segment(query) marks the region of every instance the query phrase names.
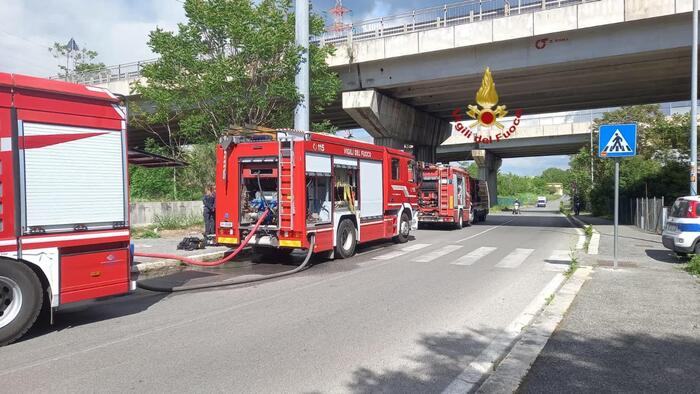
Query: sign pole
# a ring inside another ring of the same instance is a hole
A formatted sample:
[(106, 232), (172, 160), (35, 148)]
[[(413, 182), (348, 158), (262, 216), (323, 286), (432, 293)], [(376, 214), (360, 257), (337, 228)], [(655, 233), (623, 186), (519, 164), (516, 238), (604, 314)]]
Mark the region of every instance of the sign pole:
[(697, 110), (698, 58), (698, 0), (693, 0), (693, 35), (692, 39), (691, 82), (691, 122), (690, 145), (690, 195), (693, 196), (697, 195)]
[(619, 183), (620, 159), (626, 157), (632, 157), (636, 155), (637, 149), (637, 124), (607, 124), (600, 126), (599, 133), (599, 151), (598, 153), (600, 157), (613, 159), (615, 164), (614, 171), (614, 231), (613, 254), (613, 268), (617, 270), (618, 264), (618, 246), (619, 224)]
[(614, 176), (615, 180), (614, 207), (614, 263), (613, 269), (617, 269), (618, 265), (618, 237), (619, 215), (619, 173), (620, 159), (615, 159), (615, 171)]

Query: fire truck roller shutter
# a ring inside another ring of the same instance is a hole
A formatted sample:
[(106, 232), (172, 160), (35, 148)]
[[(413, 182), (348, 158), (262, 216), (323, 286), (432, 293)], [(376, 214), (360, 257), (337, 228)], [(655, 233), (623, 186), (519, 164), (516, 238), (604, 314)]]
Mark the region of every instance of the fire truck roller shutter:
[(331, 160), (329, 155), (325, 155), (312, 153), (307, 153), (305, 158), (306, 170), (306, 219), (307, 223), (316, 224), (329, 223), (331, 220), (332, 204), (331, 199)]
[(358, 167), (358, 163), (357, 159), (338, 156), (334, 156), (333, 161), (334, 166), (338, 167), (349, 168), (356, 168)]
[(362, 218), (383, 216), (383, 174), (381, 161), (365, 160), (360, 160), (360, 169), (359, 173), (360, 183), (360, 206)]
[(324, 155), (312, 153), (306, 153), (306, 172), (310, 173), (331, 174), (331, 161), (329, 155)]
[[(20, 133), (25, 138), (22, 158), (23, 166), (24, 188), (22, 195), (26, 196), (23, 223), (25, 227), (41, 226), (46, 232), (73, 230), (75, 225), (84, 225), (88, 229), (111, 228), (114, 222), (127, 223), (125, 202), (124, 198), (125, 188), (123, 165), (123, 135), (121, 131), (31, 123), (24, 122)], [(38, 141), (37, 145), (28, 141)], [(32, 140), (28, 137), (41, 137)]]

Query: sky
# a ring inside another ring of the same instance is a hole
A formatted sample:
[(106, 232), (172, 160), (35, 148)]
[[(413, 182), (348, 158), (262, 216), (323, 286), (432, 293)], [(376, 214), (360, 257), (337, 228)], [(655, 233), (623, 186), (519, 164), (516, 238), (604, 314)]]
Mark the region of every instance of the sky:
[[(180, 0), (0, 0), (0, 12), (3, 22), (0, 26), (0, 71), (26, 74), (46, 77), (57, 74), (60, 60), (53, 58), (47, 49), (55, 42), (66, 44), (71, 37), (80, 45), (99, 52), (98, 60), (109, 66), (153, 58), (153, 54), (147, 46), (148, 33), (157, 27), (173, 31), (185, 18)], [(365, 20), (437, 5), (443, 5), (445, 1), (427, 0), (344, 0), (343, 5), (353, 11), (346, 17), (345, 22)], [(563, 156), (541, 158), (505, 159), (501, 171), (523, 175), (536, 175), (548, 167), (567, 168), (568, 158)], [(335, 0), (311, 0), (313, 9), (323, 13), (335, 4)], [(369, 137), (364, 131), (354, 131), (358, 138)]]

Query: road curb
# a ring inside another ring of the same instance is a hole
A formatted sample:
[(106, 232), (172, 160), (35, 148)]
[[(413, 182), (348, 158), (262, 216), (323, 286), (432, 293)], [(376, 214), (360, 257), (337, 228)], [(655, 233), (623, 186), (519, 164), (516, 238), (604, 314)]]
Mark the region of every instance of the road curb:
[(473, 392), (496, 367), (501, 359), (508, 354), (509, 350), (518, 340), (525, 328), (539, 316), (546, 304), (548, 298), (557, 293), (566, 279), (561, 273), (555, 276), (521, 313), (518, 317), (507, 326), (503, 333), (497, 336), (450, 384), (442, 393), (447, 394), (468, 393)]
[(584, 283), (588, 278), (592, 270), (592, 267), (580, 267), (572, 276), (556, 293), (552, 302), (546, 306), (540, 315), (536, 318), (534, 323), (525, 330), (511, 350), (498, 365), (493, 372), (478, 389), (476, 393), (512, 393), (516, 391), (553, 333), (560, 323)]
[(576, 250), (580, 250), (584, 249), (587, 237), (585, 233), (580, 227), (585, 227), (581, 221), (572, 217), (572, 216), (562, 214), (567, 220), (576, 230), (579, 236), (577, 243), (575, 247)]
[(597, 255), (598, 253), (600, 238), (600, 234), (595, 228), (592, 224), (587, 224), (581, 220), (576, 217), (572, 216), (571, 218), (581, 226), (585, 227), (590, 225), (592, 229), (592, 235), (588, 245), (587, 254), (592, 255)]

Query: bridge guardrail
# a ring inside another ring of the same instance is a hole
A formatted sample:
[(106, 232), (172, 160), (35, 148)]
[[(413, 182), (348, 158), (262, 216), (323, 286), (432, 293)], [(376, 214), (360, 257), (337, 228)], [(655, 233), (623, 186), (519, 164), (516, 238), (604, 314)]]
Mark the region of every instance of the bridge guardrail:
[(469, 0), (461, 2), (421, 9), (406, 13), (348, 24), (346, 29), (326, 32), (320, 36), (312, 38), (312, 42), (324, 44), (332, 44), (372, 39), (451, 26), (508, 16), (528, 13), (575, 4), (597, 1), (599, 0)]
[[(347, 28), (337, 31), (328, 31), (318, 37), (312, 37), (311, 42), (317, 44), (335, 44), (366, 40), (457, 25), (508, 16), (529, 13), (576, 4), (594, 2), (600, 0), (467, 0), (461, 2), (415, 10), (410, 12), (391, 16), (372, 19), (356, 23), (349, 24)], [(156, 61), (157, 59), (146, 60), (110, 66), (96, 72), (78, 73), (69, 75), (67, 80), (71, 82), (90, 84), (102, 84), (117, 81), (140, 79), (142, 66)], [(54, 76), (50, 79), (66, 80), (66, 77)]]

